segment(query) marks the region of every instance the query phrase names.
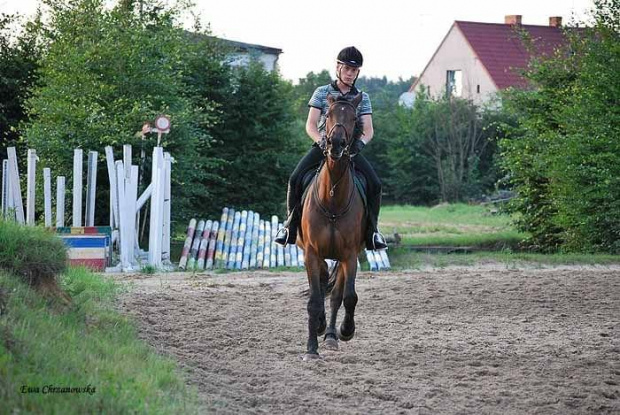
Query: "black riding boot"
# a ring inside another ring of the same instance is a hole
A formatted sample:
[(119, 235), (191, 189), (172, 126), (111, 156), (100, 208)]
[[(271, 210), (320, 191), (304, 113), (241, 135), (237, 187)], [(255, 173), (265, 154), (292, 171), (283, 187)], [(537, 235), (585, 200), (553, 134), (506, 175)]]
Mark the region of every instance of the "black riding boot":
[(368, 221), (365, 242), (366, 240), (366, 249), (373, 250), (380, 250), (387, 249), (388, 246), (382, 234), (378, 230), (378, 218), (381, 201), (381, 193), (377, 195), (368, 195)]
[(289, 184), (287, 191), (287, 209), (288, 217), (285, 223), (283, 224), (283, 228), (279, 229), (274, 241), (277, 245), (285, 246), (288, 244), (295, 244), (297, 237), (297, 231), (299, 224), (298, 212), (299, 210), (298, 202), (296, 199), (294, 190)]

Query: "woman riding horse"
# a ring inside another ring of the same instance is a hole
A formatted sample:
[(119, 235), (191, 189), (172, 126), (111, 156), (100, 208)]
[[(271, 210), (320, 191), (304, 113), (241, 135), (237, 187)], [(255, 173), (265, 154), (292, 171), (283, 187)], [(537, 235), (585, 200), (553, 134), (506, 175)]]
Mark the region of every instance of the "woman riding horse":
[[(284, 246), (296, 243), (301, 211), (301, 200), (303, 192), (303, 186), (302, 181), (307, 172), (316, 169), (324, 157), (326, 131), (325, 126), (325, 117), (328, 107), (327, 97), (341, 97), (351, 100), (360, 93), (354, 85), (359, 75), (363, 60), (362, 54), (352, 46), (343, 49), (338, 55), (336, 69), (337, 80), (328, 85), (322, 86), (316, 89), (309, 102), (309, 112), (306, 125), (306, 131), (314, 142), (311, 148), (298, 164), (288, 181), (287, 202), (288, 218), (283, 228), (279, 230), (274, 242)], [(366, 249), (388, 249), (383, 237), (378, 231), (378, 218), (381, 202), (381, 182), (370, 163), (359, 153), (373, 137), (372, 108), (368, 94), (361, 92), (362, 98), (356, 107), (356, 112), (363, 129), (362, 136), (352, 144), (351, 153), (356, 154), (355, 167), (366, 177), (367, 185), (368, 223), (365, 237)]]

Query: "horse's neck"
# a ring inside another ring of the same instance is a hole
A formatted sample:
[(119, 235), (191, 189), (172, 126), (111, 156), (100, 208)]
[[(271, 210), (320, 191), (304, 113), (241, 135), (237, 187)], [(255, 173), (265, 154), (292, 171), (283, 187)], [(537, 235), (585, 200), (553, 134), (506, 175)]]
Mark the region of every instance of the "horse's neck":
[(318, 194), (320, 199), (323, 204), (331, 209), (336, 209), (337, 207), (346, 205), (350, 197), (351, 187), (353, 184), (349, 161), (343, 157), (341, 160), (335, 161), (327, 159), (319, 175), (318, 188)]

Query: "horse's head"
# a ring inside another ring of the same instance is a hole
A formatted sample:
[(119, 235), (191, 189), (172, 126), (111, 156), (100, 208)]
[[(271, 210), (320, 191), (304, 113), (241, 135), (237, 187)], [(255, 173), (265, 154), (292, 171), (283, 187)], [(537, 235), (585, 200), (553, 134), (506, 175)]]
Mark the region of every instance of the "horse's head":
[(356, 109), (362, 98), (362, 94), (360, 93), (350, 101), (342, 97), (334, 98), (329, 94), (327, 98), (329, 106), (326, 116), (326, 125), (327, 143), (326, 152), (332, 159), (336, 160), (340, 159), (345, 151), (347, 151), (355, 138), (357, 121)]

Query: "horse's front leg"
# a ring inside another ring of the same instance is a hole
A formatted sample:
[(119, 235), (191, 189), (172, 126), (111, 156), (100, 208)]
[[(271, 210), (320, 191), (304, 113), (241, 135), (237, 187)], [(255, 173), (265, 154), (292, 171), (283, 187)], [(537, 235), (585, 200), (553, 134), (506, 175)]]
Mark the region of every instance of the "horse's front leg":
[(336, 272), (336, 279), (331, 293), (330, 304), (331, 315), (329, 325), (326, 331), (324, 345), (325, 349), (338, 350), (338, 340), (336, 326), (337, 315), (343, 299), (344, 277), (343, 267), (341, 263), (338, 263), (337, 269), (333, 271)]
[(321, 288), (321, 262), (324, 262), (309, 248), (306, 257), (306, 265), (309, 287), (309, 297), (307, 305), (308, 317), (308, 332), (307, 351), (304, 356), (304, 360), (309, 360), (319, 358), (318, 349), (318, 341), (317, 337), (322, 315), (324, 320), (324, 293)]
[(355, 331), (354, 313), (358, 298), (355, 289), (355, 281), (357, 269), (357, 259), (355, 256), (342, 263), (344, 274), (344, 297), (343, 301), (345, 309), (345, 315), (338, 331), (338, 336), (340, 340), (347, 341), (353, 338)]

